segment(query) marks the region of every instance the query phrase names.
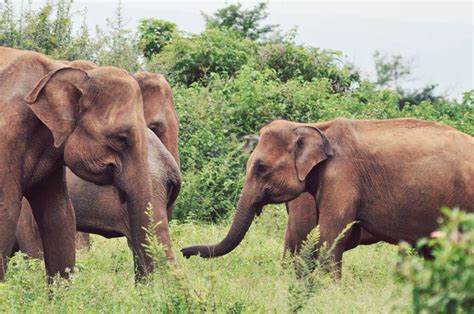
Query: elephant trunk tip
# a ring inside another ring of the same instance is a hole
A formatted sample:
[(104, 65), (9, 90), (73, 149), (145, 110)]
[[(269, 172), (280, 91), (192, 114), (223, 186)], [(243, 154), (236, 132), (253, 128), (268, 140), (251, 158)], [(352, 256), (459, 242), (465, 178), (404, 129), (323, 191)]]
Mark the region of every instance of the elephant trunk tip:
[(204, 246), (192, 246), (181, 249), (181, 252), (185, 258), (189, 258), (192, 256), (199, 255), (200, 257), (207, 258), (214, 257), (214, 250), (211, 248)]

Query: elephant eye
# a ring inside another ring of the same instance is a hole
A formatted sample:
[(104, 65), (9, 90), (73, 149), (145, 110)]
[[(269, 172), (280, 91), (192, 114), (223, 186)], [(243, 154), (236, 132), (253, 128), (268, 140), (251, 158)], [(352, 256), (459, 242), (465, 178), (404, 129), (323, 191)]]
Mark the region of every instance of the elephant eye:
[(151, 131), (155, 133), (158, 137), (164, 132), (164, 126), (160, 123), (155, 123), (148, 126)]
[(130, 143), (128, 135), (124, 133), (118, 133), (120, 134), (115, 134), (111, 136), (111, 142), (112, 148), (118, 151), (123, 151), (129, 148), (130, 147)]
[(270, 168), (268, 165), (262, 162), (257, 162), (255, 168), (256, 172), (261, 175), (262, 175), (268, 172)]
[(302, 138), (300, 138), (298, 139), (296, 144), (298, 148), (303, 148), (304, 144), (304, 139)]

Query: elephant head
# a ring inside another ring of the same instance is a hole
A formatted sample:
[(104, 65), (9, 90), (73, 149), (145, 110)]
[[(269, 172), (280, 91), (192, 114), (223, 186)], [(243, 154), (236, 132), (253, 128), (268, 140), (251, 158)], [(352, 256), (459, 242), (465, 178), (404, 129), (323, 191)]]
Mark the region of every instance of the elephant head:
[[(137, 81), (141, 89), (142, 95), (146, 122), (149, 129), (153, 131), (173, 157), (179, 169), (180, 163), (178, 148), (178, 141), (179, 123), (174, 106), (173, 101), (172, 91), (167, 81), (163, 75), (149, 72), (138, 72), (133, 75)], [(168, 222), (172, 218), (173, 202), (167, 209)], [(179, 192), (179, 184), (177, 189), (174, 190), (176, 197)]]
[(180, 163), (178, 149), (178, 139), (179, 123), (173, 103), (172, 90), (164, 76), (160, 74), (145, 72), (138, 72), (133, 75), (137, 81), (141, 89), (142, 95), (146, 122), (148, 126), (158, 137), (171, 154), (179, 166)]
[(55, 148), (63, 153), (65, 165), (81, 178), (99, 185), (114, 185), (120, 192), (122, 201), (127, 203), (132, 239), (132, 245), (138, 263), (137, 272), (140, 276), (153, 269), (151, 258), (144, 252), (145, 233), (142, 227), (149, 223), (144, 211), (147, 205), (152, 200), (151, 181), (148, 162), (147, 126), (145, 121), (141, 91), (135, 79), (125, 71), (114, 67), (96, 67), (86, 71), (71, 67), (62, 67), (51, 72), (42, 78), (25, 98), (34, 115), (51, 131)]
[(307, 190), (307, 182), (313, 177), (309, 174), (333, 154), (331, 144), (323, 132), (315, 126), (308, 124), (302, 124), (285, 121), (275, 121), (261, 129), (259, 142), (250, 157), (247, 164), (246, 179), (240, 197), (232, 224), (226, 237), (219, 243), (215, 245), (203, 245), (184, 248), (182, 252), (185, 257), (196, 255), (207, 258), (225, 255), (237, 247), (244, 237), (256, 214), (260, 213), (264, 205), (289, 201), (297, 197)]

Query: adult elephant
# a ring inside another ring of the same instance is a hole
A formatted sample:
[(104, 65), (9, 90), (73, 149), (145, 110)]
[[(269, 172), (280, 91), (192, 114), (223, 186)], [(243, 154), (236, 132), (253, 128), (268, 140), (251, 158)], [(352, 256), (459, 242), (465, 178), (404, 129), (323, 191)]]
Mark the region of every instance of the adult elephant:
[(140, 88), (135, 79), (125, 71), (114, 67), (100, 67), (87, 71), (65, 65), (38, 53), (7, 48), (0, 48), (0, 138), (0, 217), (0, 279), (4, 278), (5, 260), (15, 242), (15, 232), (21, 208), (22, 196), (26, 197), (31, 205), (42, 239), (46, 269), (50, 278), (56, 274), (67, 277), (75, 262), (75, 219), (65, 180), (65, 165), (82, 178), (100, 185), (114, 185), (127, 205), (132, 237), (132, 246), (137, 262), (137, 274), (141, 276), (153, 269), (152, 261), (143, 248), (146, 236), (142, 227), (148, 225), (149, 221), (143, 210), (152, 199), (151, 182), (148, 160), (147, 131)]
[[(178, 121), (173, 103), (171, 87), (162, 75), (146, 72), (140, 72), (133, 75), (141, 87), (146, 122), (149, 128), (154, 133), (149, 136), (148, 150), (153, 192), (155, 194), (153, 206), (154, 221), (162, 221), (156, 228), (157, 237), (165, 246), (168, 259), (174, 261), (169, 233), (168, 220), (171, 219), (173, 204), (179, 192), (181, 183), (179, 167), (178, 140)], [(88, 232), (98, 234), (108, 238), (125, 236), (131, 243), (130, 225), (127, 214), (127, 206), (121, 203), (115, 188), (110, 186), (98, 186), (83, 180), (68, 171), (67, 180), (70, 195), (76, 216), (76, 226), (78, 231), (83, 231), (76, 234), (76, 238), (88, 240)], [(39, 233), (28, 203), (24, 201), (16, 233), (18, 243), (16, 250), (21, 250), (31, 257), (42, 258), (42, 248)], [(81, 60), (73, 62), (74, 66), (89, 67), (96, 67), (93, 63)]]
[[(304, 192), (295, 199), (285, 204), (288, 215), (288, 219), (285, 232), (284, 249), (284, 253), (297, 254), (299, 251), (303, 242), (307, 239), (308, 234), (317, 226), (319, 214), (315, 198), (309, 192)], [(345, 244), (344, 251), (352, 249), (359, 245), (370, 245), (382, 241), (358, 225), (355, 225), (348, 238)]]
[[(392, 243), (403, 240), (413, 244), (422, 237), (428, 237), (437, 226), (441, 206), (459, 207), (469, 212), (474, 212), (474, 138), (455, 129), (442, 124), (412, 119), (378, 120), (361, 120), (337, 119), (329, 122), (310, 124), (297, 123), (286, 121), (275, 121), (262, 129), (259, 143), (248, 161), (246, 178), (233, 222), (226, 237), (216, 245), (192, 246), (181, 250), (185, 258), (198, 254), (203, 257), (217, 257), (232, 251), (243, 239), (255, 216), (266, 204), (289, 202), (307, 191), (314, 197), (318, 213), (321, 241), (332, 245), (339, 234), (350, 222), (357, 221), (359, 226), (381, 240)], [(340, 276), (342, 256), (348, 240), (354, 240), (355, 235), (352, 231), (336, 245), (332, 258), (336, 266), (336, 274)]]

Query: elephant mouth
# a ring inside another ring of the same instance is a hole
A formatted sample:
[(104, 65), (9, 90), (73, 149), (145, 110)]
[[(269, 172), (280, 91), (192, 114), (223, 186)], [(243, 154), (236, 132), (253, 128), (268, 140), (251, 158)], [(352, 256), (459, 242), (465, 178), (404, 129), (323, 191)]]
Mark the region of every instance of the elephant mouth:
[(262, 213), (263, 209), (263, 205), (257, 205), (255, 210), (255, 214), (256, 216), (260, 216)]

